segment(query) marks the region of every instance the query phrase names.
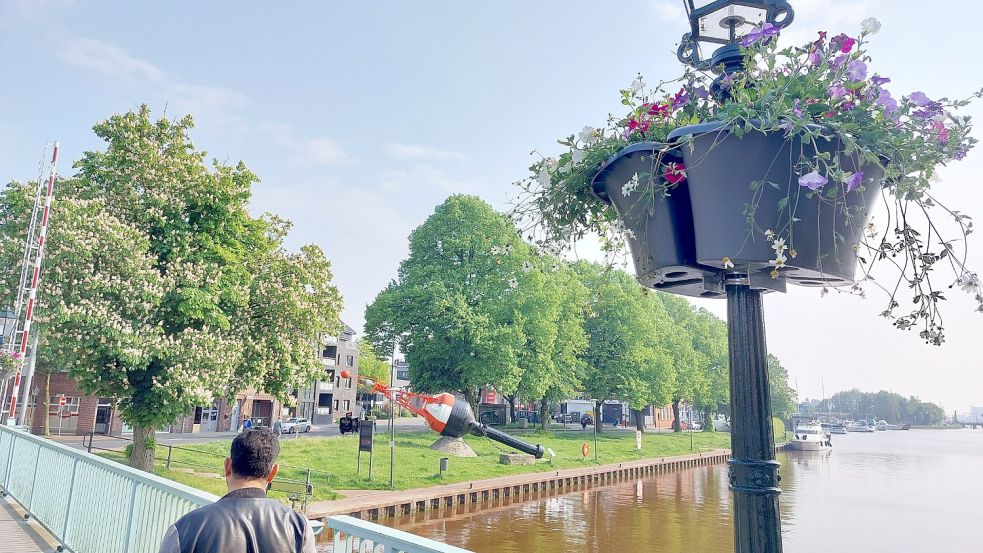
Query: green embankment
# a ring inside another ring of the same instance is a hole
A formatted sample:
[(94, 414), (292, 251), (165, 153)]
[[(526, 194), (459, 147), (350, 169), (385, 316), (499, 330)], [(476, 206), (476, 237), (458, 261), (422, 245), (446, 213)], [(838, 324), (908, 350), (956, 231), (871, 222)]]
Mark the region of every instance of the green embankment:
[[(521, 434), (524, 440), (551, 448), (556, 454), (551, 465), (545, 458), (534, 465), (500, 465), (498, 454), (507, 450), (503, 446), (482, 437), (467, 437), (467, 443), (479, 454), (477, 458), (450, 458), (448, 472), (441, 478), (437, 476), (441, 454), (428, 448), (438, 436), (431, 432), (398, 433), (396, 438), (395, 485), (396, 489), (408, 489), (522, 473), (589, 466), (594, 462), (593, 432), (535, 432)], [(298, 467), (311, 467), (315, 500), (327, 500), (339, 498), (335, 490), (358, 489), (389, 489), (389, 456), (388, 437), (381, 426), (376, 436), (372, 481), (368, 481), (368, 453), (362, 453), (362, 471), (356, 477), (357, 436), (294, 439), (291, 435), (282, 438), (279, 462), (287, 467), (281, 467), (280, 475), (287, 479), (304, 480), (307, 471)], [(689, 433), (645, 433), (641, 451), (635, 450), (635, 433), (607, 431), (598, 435), (598, 457), (601, 464), (671, 456), (729, 447), (730, 434), (714, 432), (694, 432), (692, 451)], [(223, 474), (223, 459), (228, 453), (230, 442), (224, 440), (172, 449), (172, 471), (165, 468), (167, 446), (159, 446), (157, 468), (158, 475), (219, 495), (225, 493), (225, 480), (201, 476), (197, 473)], [(123, 462), (122, 453), (105, 453), (106, 457)], [(584, 442), (591, 448), (586, 460), (581, 453)], [(193, 467), (197, 474), (181, 472)]]

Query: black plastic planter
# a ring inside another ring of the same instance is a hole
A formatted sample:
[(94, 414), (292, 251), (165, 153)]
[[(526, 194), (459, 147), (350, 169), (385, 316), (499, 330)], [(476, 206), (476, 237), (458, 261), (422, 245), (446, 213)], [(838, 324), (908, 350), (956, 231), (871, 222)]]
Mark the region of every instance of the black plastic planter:
[[(753, 274), (770, 273), (774, 268), (768, 261), (776, 257), (771, 243), (762, 233), (769, 228), (787, 240), (786, 266), (778, 271), (789, 283), (806, 286), (843, 285), (854, 282), (857, 256), (855, 250), (881, 187), (883, 168), (873, 163), (864, 163), (855, 156), (845, 155), (838, 139), (818, 139), (815, 146), (781, 132), (749, 131), (739, 138), (718, 123), (708, 123), (676, 129), (668, 138), (683, 142), (676, 148), (685, 163), (694, 234), (695, 263), (724, 270), (724, 257), (729, 258), (736, 270)], [(807, 189), (799, 185), (798, 178), (804, 170), (801, 161), (815, 159), (817, 152), (839, 157), (840, 168), (848, 172), (863, 171), (863, 187), (846, 193), (832, 180), (809, 199)], [(825, 198), (824, 191), (836, 187), (836, 198)]]
[[(692, 210), (684, 181), (672, 189), (667, 197), (646, 184), (652, 179), (660, 180), (663, 172), (659, 166), (659, 153), (667, 146), (657, 143), (643, 142), (630, 145), (607, 161), (593, 181), (593, 192), (604, 201), (613, 204), (623, 224), (632, 233), (627, 237), (638, 279), (643, 285), (675, 294), (702, 297), (724, 297), (723, 287), (706, 285), (721, 271), (698, 265), (694, 248)], [(626, 197), (621, 191), (637, 172), (640, 185)]]

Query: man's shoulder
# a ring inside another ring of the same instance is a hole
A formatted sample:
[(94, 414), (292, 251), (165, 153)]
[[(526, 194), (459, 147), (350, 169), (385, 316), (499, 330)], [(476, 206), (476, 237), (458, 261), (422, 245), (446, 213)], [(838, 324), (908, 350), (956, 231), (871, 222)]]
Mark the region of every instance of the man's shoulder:
[(270, 498), (223, 498), (213, 503), (199, 508), (186, 514), (174, 524), (178, 527), (189, 524), (199, 524), (211, 518), (225, 518), (230, 517), (235, 518), (243, 515), (249, 511), (265, 511), (275, 513), (285, 518), (292, 517), (305, 521), (305, 517), (277, 500)]

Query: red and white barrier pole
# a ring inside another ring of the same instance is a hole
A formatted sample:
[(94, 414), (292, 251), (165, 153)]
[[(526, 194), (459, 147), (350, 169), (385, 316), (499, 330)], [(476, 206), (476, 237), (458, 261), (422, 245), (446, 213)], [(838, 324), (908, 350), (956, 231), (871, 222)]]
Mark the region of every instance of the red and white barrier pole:
[[(54, 192), (54, 184), (59, 147), (59, 143), (55, 141), (47, 183), (47, 192), (40, 226), (32, 278), (29, 283), (27, 304), (20, 343), (18, 349), (22, 363), (26, 358), (27, 347), (33, 318), (34, 309), (37, 298), (41, 267), (43, 258), (51, 206)], [(11, 420), (16, 424), (18, 399), (20, 388), (22, 368), (18, 368), (13, 380), (8, 413)]]

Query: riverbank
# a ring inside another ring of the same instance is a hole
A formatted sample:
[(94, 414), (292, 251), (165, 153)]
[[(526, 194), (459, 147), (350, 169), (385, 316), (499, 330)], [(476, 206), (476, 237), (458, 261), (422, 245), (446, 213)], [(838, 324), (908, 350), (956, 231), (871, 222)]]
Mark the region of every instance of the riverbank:
[(309, 505), (307, 518), (323, 520), (328, 517), (343, 514), (369, 520), (429, 511), (454, 510), (466, 506), (488, 507), (500, 503), (512, 503), (542, 499), (549, 496), (616, 482), (630, 478), (635, 478), (724, 463), (730, 456), (729, 449), (717, 449), (706, 452), (544, 472), (529, 473), (404, 491), (383, 491), (356, 493), (351, 497), (335, 501), (320, 501)]
[[(444, 455), (429, 448), (438, 436), (431, 432), (398, 433), (395, 441), (394, 489), (404, 491), (462, 482), (473, 482), (486, 479), (570, 469), (596, 468), (593, 431), (585, 432), (534, 432), (521, 434), (524, 440), (550, 448), (557, 454), (530, 465), (500, 465), (498, 455), (506, 449), (485, 438), (467, 437), (468, 443), (478, 455), (475, 459), (450, 457), (448, 471), (439, 476), (439, 461)], [(361, 470), (357, 469), (357, 437), (353, 435), (293, 440), (285, 437), (281, 442), (280, 474), (284, 479), (306, 480), (306, 469), (311, 467), (315, 501), (336, 500), (353, 491), (389, 490), (389, 470), (390, 452), (387, 436), (381, 427), (376, 437), (371, 481), (368, 477), (368, 453), (362, 453)], [(597, 436), (597, 458), (599, 464), (622, 463), (665, 458), (726, 448), (730, 445), (730, 434), (711, 432), (679, 433), (644, 433), (642, 440), (642, 450), (636, 450), (634, 432), (603, 432)], [(166, 468), (167, 449), (158, 449), (157, 475), (221, 496), (224, 492), (223, 463), (228, 453), (230, 441), (210, 442), (171, 450), (171, 471)], [(124, 460), (121, 453), (105, 452), (105, 456), (118, 461)], [(581, 454), (584, 443), (589, 447), (588, 457)]]

